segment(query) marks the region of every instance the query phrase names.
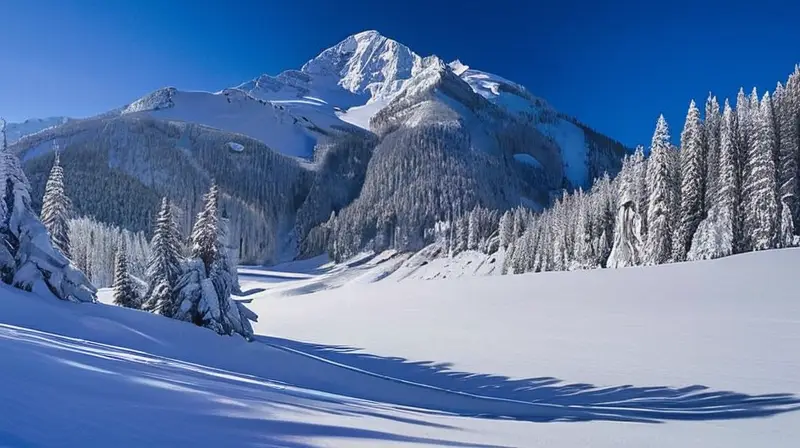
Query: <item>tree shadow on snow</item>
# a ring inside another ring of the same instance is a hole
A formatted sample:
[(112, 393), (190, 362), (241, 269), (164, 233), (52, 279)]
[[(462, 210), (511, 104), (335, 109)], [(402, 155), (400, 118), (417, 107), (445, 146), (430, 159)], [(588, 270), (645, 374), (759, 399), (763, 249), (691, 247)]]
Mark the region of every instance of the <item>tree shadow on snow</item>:
[[(328, 388), (328, 392), (448, 413), (465, 416), (538, 422), (571, 421), (611, 421), (657, 423), (677, 420), (700, 421), (766, 417), (800, 409), (800, 397), (787, 393), (752, 395), (730, 391), (713, 390), (703, 384), (683, 387), (623, 385), (604, 387), (583, 383), (569, 384), (552, 377), (517, 379), (496, 375), (453, 371), (452, 364), (429, 361), (412, 361), (398, 357), (386, 357), (363, 353), (358, 348), (316, 344), (278, 338), (261, 336), (260, 340), (272, 346), (306, 354), (358, 370), (380, 381), (400, 383), (408, 390), (415, 388), (429, 390), (427, 394), (402, 393), (393, 395), (389, 399), (364, 383), (351, 387), (335, 384)], [(298, 385), (320, 389), (318, 384)]]
[[(467, 448), (492, 446), (387, 431), (379, 424), (370, 428), (352, 426), (361, 416), (430, 428), (459, 429), (426, 421), (423, 415), (398, 410), (389, 406), (293, 388), (269, 380), (127, 349), (25, 329), (4, 329), (0, 324), (0, 356), (12, 362), (3, 365), (4, 387), (0, 389), (0, 402), (5, 404), (0, 422), (0, 447), (39, 448), (58, 446), (191, 446), (240, 447), (271, 446), (289, 448), (312, 448), (320, 445), (314, 439), (341, 440), (362, 440), (375, 446), (389, 442)], [(331, 416), (322, 424), (319, 416)], [(356, 418), (338, 419), (334, 416)]]

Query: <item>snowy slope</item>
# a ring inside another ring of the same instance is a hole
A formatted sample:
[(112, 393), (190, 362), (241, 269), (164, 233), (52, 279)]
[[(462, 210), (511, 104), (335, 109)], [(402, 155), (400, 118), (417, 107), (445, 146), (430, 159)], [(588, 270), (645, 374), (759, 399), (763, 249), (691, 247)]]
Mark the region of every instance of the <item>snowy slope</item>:
[(122, 114), (140, 114), (145, 113), (156, 118), (201, 124), (230, 132), (239, 133), (261, 141), (274, 150), (283, 154), (298, 157), (310, 158), (318, 138), (322, 137), (327, 130), (340, 123), (333, 114), (320, 114), (312, 106), (308, 111), (314, 114), (310, 120), (304, 108), (296, 115), (291, 113), (292, 109), (285, 105), (271, 103), (255, 99), (241, 90), (227, 89), (219, 93), (179, 91), (173, 88), (165, 88), (152, 93), (136, 101), (123, 110)]
[[(0, 354), (4, 360), (0, 396), (0, 446), (21, 447), (103, 446), (297, 447), (381, 446), (389, 442), (409, 446), (490, 446), (498, 439), (508, 445), (525, 437), (525, 430), (508, 422), (500, 432), (492, 420), (461, 419), (452, 412), (480, 413), (485, 401), (397, 382), (296, 353), (294, 348), (268, 338), (249, 344), (238, 338), (221, 337), (207, 330), (146, 313), (102, 305), (67, 307), (1, 285)], [(418, 409), (418, 405), (444, 407), (447, 411)]]
[[(0, 394), (0, 445), (21, 446), (337, 446), (504, 446), (793, 447), (800, 434), (800, 362), (794, 353), (800, 334), (800, 309), (792, 274), (800, 259), (800, 249), (753, 253), (714, 261), (641, 268), (432, 281), (382, 282), (288, 297), (268, 291), (254, 295), (252, 307), (261, 313), (258, 341), (251, 344), (157, 316), (108, 306), (55, 303), (0, 285), (0, 356), (4, 361)], [(308, 280), (286, 272), (263, 273), (267, 289), (282, 273), (284, 284)], [(321, 259), (294, 265), (312, 275), (325, 275)], [(258, 283), (259, 271), (250, 269), (250, 283)]]
[[(791, 273), (800, 261), (800, 249), (747, 254), (715, 261), (644, 268), (393, 283), (389, 279), (370, 285), (353, 285), (335, 290), (287, 299), (265, 292), (253, 302), (254, 309), (270, 310), (259, 328), (289, 340), (301, 340), (328, 359), (360, 365), (380, 373), (401, 371), (397, 365), (369, 358), (374, 355), (391, 356), (407, 360), (403, 378), (506, 398), (570, 404), (576, 408), (598, 405), (607, 418), (650, 417), (667, 424), (659, 425), (629, 425), (596, 421), (565, 426), (537, 426), (537, 436), (514, 446), (585, 446), (588, 439), (592, 446), (792, 446), (800, 433), (800, 414), (794, 412), (767, 419), (738, 419), (724, 409), (760, 413), (742, 402), (727, 409), (736, 394), (800, 393), (800, 361), (793, 348), (800, 340), (800, 307)], [(797, 395), (790, 406), (797, 408)]]
[(574, 187), (588, 187), (591, 182), (588, 171), (588, 146), (587, 137), (582, 129), (562, 117), (544, 100), (533, 95), (522, 86), (497, 75), (474, 69), (457, 60), (449, 64), (451, 69), (471, 86), (474, 91), (503, 109), (531, 120), (538, 130), (555, 141), (560, 149), (565, 176)]
[(66, 117), (50, 117), (46, 118), (35, 118), (26, 120), (20, 123), (7, 123), (6, 125), (7, 139), (10, 144), (15, 142), (24, 136), (36, 133), (42, 130), (63, 124), (69, 121), (70, 119)]

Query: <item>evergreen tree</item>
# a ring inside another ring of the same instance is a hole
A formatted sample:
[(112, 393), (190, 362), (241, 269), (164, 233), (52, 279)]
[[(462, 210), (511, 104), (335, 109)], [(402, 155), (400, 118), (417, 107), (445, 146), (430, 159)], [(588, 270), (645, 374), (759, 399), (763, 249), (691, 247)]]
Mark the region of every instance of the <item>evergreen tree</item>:
[(632, 160), (632, 181), (636, 210), (641, 219), (641, 235), (644, 241), (646, 240), (647, 228), (647, 212), (649, 196), (647, 181), (647, 160), (644, 155), (644, 147), (638, 146), (634, 152)]
[(684, 128), (681, 137), (680, 159), (681, 163), (681, 192), (680, 224), (677, 240), (673, 249), (675, 261), (681, 261), (685, 259), (686, 254), (690, 248), (693, 236), (704, 216), (704, 189), (705, 181), (703, 177), (704, 161), (702, 144), (703, 132), (699, 111), (696, 106), (694, 101), (691, 101)]
[(763, 250), (777, 247), (778, 242), (779, 220), (777, 197), (776, 169), (774, 163), (774, 153), (775, 141), (772, 110), (770, 97), (767, 92), (761, 101), (758, 111), (753, 114), (753, 126), (755, 133), (751, 141), (744, 192), (748, 202), (745, 215), (745, 230), (750, 237), (749, 246), (752, 250)]
[(515, 239), (521, 237), (525, 229), (524, 217), (521, 209), (517, 208), (514, 213), (513, 230), (513, 238)]
[(221, 265), (226, 266), (230, 277), (232, 292), (241, 292), (238, 276), (238, 269), (239, 259), (238, 255), (239, 249), (238, 245), (234, 244), (234, 236), (230, 227), (230, 218), (228, 214), (227, 209), (223, 209), (220, 224), (220, 243), (222, 250)]
[(479, 245), (479, 229), (478, 214), (479, 210), (476, 206), (467, 216), (467, 227), (468, 231), (467, 242), (467, 249), (472, 250), (477, 250)]
[(669, 130), (662, 114), (658, 120), (651, 144), (650, 153), (647, 169), (647, 182), (650, 193), (647, 212), (649, 229), (643, 255), (644, 263), (652, 265), (666, 263), (672, 258), (673, 238), (673, 210), (674, 202), (673, 197), (675, 188), (673, 184), (675, 176), (672, 172), (674, 165), (671, 159), (671, 148)]
[(721, 120), (720, 107), (716, 97), (709, 94), (705, 108), (705, 119), (703, 128), (704, 132), (705, 174), (705, 203), (704, 210), (708, 211), (716, 201), (716, 197), (719, 190), (718, 180), (719, 178), (719, 173), (721, 137)]
[(720, 208), (726, 242), (730, 240), (730, 246), (726, 245), (720, 249), (719, 256), (726, 256), (735, 253), (741, 238), (741, 227), (742, 223), (741, 210), (741, 181), (739, 177), (740, 153), (737, 149), (737, 118), (726, 99), (723, 114), (721, 132), (719, 183), (719, 190), (717, 194), (717, 203)]
[(59, 150), (56, 147), (54, 163), (47, 181), (41, 209), (41, 218), (42, 222), (48, 231), (53, 245), (67, 258), (71, 257), (69, 233), (70, 201), (65, 192), (63, 176), (63, 170), (60, 164)]
[(218, 258), (220, 246), (219, 239), (220, 229), (218, 213), (218, 187), (213, 181), (209, 191), (203, 198), (204, 206), (198, 216), (193, 228), (191, 236), (191, 253), (194, 258), (199, 258), (203, 263), (207, 272), (210, 272), (212, 264)]
[(792, 220), (791, 224), (787, 222), (781, 227), (790, 226), (796, 230), (796, 224), (800, 218), (800, 183), (798, 177), (800, 166), (797, 159), (800, 155), (800, 121), (797, 117), (800, 113), (800, 104), (798, 104), (798, 97), (800, 93), (800, 87), (798, 77), (794, 74), (789, 77), (781, 99), (777, 121), (780, 132), (779, 151), (779, 205), (789, 210), (788, 215), (782, 215), (782, 222)]
[(598, 236), (594, 244), (598, 264), (603, 267), (607, 267), (607, 261), (610, 254), (613, 243), (614, 229), (616, 214), (616, 193), (613, 188), (609, 175), (606, 172), (601, 178), (596, 181), (593, 190), (598, 197), (595, 206), (594, 215), (595, 229), (592, 233)]
[(779, 247), (792, 247), (796, 246), (796, 237), (794, 234), (794, 223), (792, 218), (790, 209), (788, 207), (784, 207), (782, 211), (780, 227), (780, 236)]
[(235, 288), (228, 257), (225, 251), (225, 230), (218, 217), (218, 187), (213, 183), (209, 192), (204, 197), (204, 207), (198, 215), (192, 234), (192, 258), (185, 263), (182, 273), (175, 288), (176, 305), (173, 318), (194, 323), (199, 326), (210, 328), (220, 334), (239, 334), (248, 339), (252, 339), (253, 332), (250, 321), (257, 321), (257, 315), (231, 296)]
[(468, 249), (469, 231), (469, 226), (468, 219), (467, 215), (462, 215), (456, 219), (456, 235), (455, 254), (460, 253)]
[(502, 216), (499, 223), (499, 232), (500, 244), (502, 248), (508, 248), (515, 238), (513, 234), (513, 216), (512, 212), (507, 210)]
[(126, 253), (125, 252), (125, 246), (121, 244), (117, 251), (114, 276), (113, 289), (113, 302), (117, 305), (129, 308), (139, 309), (141, 306), (141, 302), (132, 279), (129, 273)]
[(506, 250), (502, 265), (501, 272), (504, 275), (509, 273), (511, 269), (512, 263), (515, 257), (515, 246), (513, 241), (507, 246)]
[(170, 205), (166, 197), (164, 197), (155, 223), (151, 246), (151, 257), (148, 263), (146, 274), (148, 286), (147, 300), (145, 305), (145, 309), (170, 317), (174, 314), (176, 305), (174, 298), (173, 290), (181, 273), (181, 239), (177, 224), (174, 219)]
[(590, 215), (590, 204), (587, 196), (579, 189), (577, 200), (577, 215), (575, 218), (575, 228), (574, 232), (575, 236), (574, 260), (571, 267), (573, 269), (592, 269), (598, 267), (594, 258), (594, 253), (592, 244), (593, 240), (591, 232)]

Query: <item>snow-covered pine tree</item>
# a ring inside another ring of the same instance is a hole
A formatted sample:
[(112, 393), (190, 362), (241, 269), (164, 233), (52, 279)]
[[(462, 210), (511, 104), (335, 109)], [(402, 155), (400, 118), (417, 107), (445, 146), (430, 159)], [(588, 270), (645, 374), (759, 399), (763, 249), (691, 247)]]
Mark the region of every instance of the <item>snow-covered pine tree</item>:
[(722, 117), (722, 126), (720, 130), (719, 185), (716, 202), (720, 206), (721, 224), (723, 235), (721, 239), (724, 243), (717, 253), (720, 257), (732, 255), (736, 250), (741, 238), (742, 218), (741, 213), (742, 191), (741, 180), (739, 176), (741, 160), (739, 160), (740, 153), (736, 146), (737, 125), (736, 116), (727, 100), (725, 100), (725, 105)]
[(515, 239), (521, 237), (525, 229), (525, 218), (521, 208), (515, 209), (513, 225), (513, 233)]
[(170, 317), (174, 315), (177, 305), (173, 291), (181, 274), (181, 238), (177, 224), (174, 219), (169, 201), (164, 197), (155, 223), (151, 245), (151, 254), (146, 273), (146, 278), (148, 285), (148, 291), (146, 297), (145, 309)]
[(591, 234), (590, 211), (590, 204), (589, 197), (579, 189), (575, 202), (577, 209), (575, 219), (574, 240), (575, 238), (574, 258), (570, 268), (571, 270), (580, 269), (593, 269), (598, 267), (595, 260), (592, 245), (593, 239)]
[(467, 250), (477, 250), (479, 245), (479, 235), (480, 231), (479, 226), (479, 216), (478, 218), (479, 208), (475, 207), (467, 216)]
[(751, 250), (750, 233), (746, 227), (745, 216), (747, 212), (748, 202), (746, 199), (748, 195), (747, 187), (749, 182), (748, 178), (749, 164), (752, 142), (755, 135), (753, 121), (753, 114), (758, 111), (751, 111), (751, 102), (741, 87), (737, 96), (736, 106), (737, 140), (736, 145), (738, 152), (738, 175), (741, 197), (739, 215), (741, 218), (741, 238), (735, 243), (737, 247), (736, 252), (745, 252)]
[(703, 130), (699, 111), (693, 99), (690, 104), (684, 128), (681, 134), (680, 164), (681, 164), (681, 193), (680, 225), (673, 248), (673, 252), (675, 261), (681, 261), (685, 259), (687, 253), (690, 248), (693, 236), (697, 228), (704, 217), (704, 190), (705, 180), (703, 175), (705, 164), (703, 152)]
[(716, 96), (709, 94), (705, 108), (704, 132), (705, 174), (705, 203), (704, 210), (708, 211), (716, 201), (716, 196), (719, 190), (718, 180), (719, 176), (719, 168), (721, 129), (721, 117), (720, 106), (717, 100)]
[(232, 298), (233, 283), (224, 250), (224, 235), (217, 216), (219, 191), (216, 184), (212, 184), (209, 192), (204, 197), (204, 206), (199, 214), (192, 232), (192, 258), (184, 264), (183, 271), (175, 290), (178, 306), (175, 311), (174, 318), (209, 328), (220, 334), (239, 334), (250, 341), (254, 332), (249, 321), (257, 321), (257, 315), (251, 311), (242, 303)]
[(5, 125), (0, 131), (2, 138), (2, 147), (0, 147), (0, 182), (2, 197), (0, 204), (0, 280), (8, 284), (44, 296), (54, 296), (59, 299), (80, 302), (91, 302), (95, 300), (96, 289), (79, 270), (72, 266), (67, 258), (53, 247), (46, 229), (33, 211), (31, 205), (30, 186), (17, 157), (7, 149), (6, 142)]
[(636, 148), (632, 159), (633, 165), (632, 182), (633, 180), (633, 192), (635, 196), (636, 209), (640, 216), (641, 220), (641, 235), (644, 241), (646, 241), (647, 227), (647, 212), (649, 197), (647, 181), (647, 160), (644, 154), (644, 147), (640, 145)]
[(594, 244), (597, 261), (600, 266), (605, 267), (613, 244), (613, 236), (615, 220), (616, 204), (616, 195), (614, 190), (608, 173), (604, 173), (602, 177), (595, 182), (593, 189), (594, 194), (598, 196), (595, 207), (594, 217), (595, 227), (594, 234), (599, 235)]
[(238, 245), (234, 243), (234, 238), (230, 226), (230, 218), (228, 214), (227, 209), (223, 209), (220, 224), (220, 237), (222, 249), (221, 254), (221, 264), (227, 267), (230, 278), (232, 291), (237, 293), (241, 292), (238, 276), (238, 272), (239, 256), (238, 258), (239, 249)]
[(783, 207), (781, 216), (780, 229), (780, 236), (779, 247), (793, 247), (797, 245), (798, 239), (794, 234), (794, 223), (792, 218), (790, 209), (787, 207)]
[(568, 266), (566, 260), (565, 254), (566, 248), (565, 234), (566, 232), (565, 225), (560, 212), (562, 199), (554, 205), (549, 216), (551, 217), (550, 226), (552, 238), (552, 244), (550, 269), (556, 271), (561, 271), (566, 270)]
[(787, 82), (782, 96), (777, 119), (780, 131), (779, 154), (779, 193), (780, 205), (789, 210), (787, 217), (782, 212), (782, 228), (790, 226), (797, 231), (796, 224), (800, 218), (800, 184), (798, 178), (800, 167), (798, 160), (800, 156), (800, 122), (799, 118), (800, 108), (798, 101), (800, 94), (800, 81), (796, 74), (792, 74)]
[(65, 192), (63, 173), (63, 169), (60, 164), (60, 157), (58, 147), (55, 147), (54, 163), (46, 183), (41, 212), (41, 220), (48, 231), (53, 245), (66, 257), (70, 259), (71, 255), (69, 233), (70, 201)]
[(662, 114), (658, 120), (656, 128), (651, 142), (650, 153), (647, 169), (647, 182), (650, 193), (647, 212), (648, 216), (648, 236), (643, 253), (644, 263), (650, 265), (663, 264), (669, 262), (672, 256), (673, 238), (673, 193), (676, 188), (673, 184), (675, 176), (672, 172), (674, 165), (672, 160), (670, 138), (668, 127)]
[(513, 215), (511, 211), (507, 210), (502, 216), (499, 223), (499, 232), (500, 244), (502, 248), (508, 248), (512, 242), (516, 239), (513, 233)]
[(218, 187), (215, 182), (212, 182), (209, 192), (204, 195), (203, 200), (204, 206), (198, 215), (191, 234), (191, 251), (192, 257), (201, 259), (208, 273), (211, 267), (219, 254), (220, 245), (218, 240), (220, 232), (218, 209), (219, 194)]
[(469, 232), (468, 215), (462, 215), (456, 218), (455, 227), (456, 230), (454, 250), (454, 254), (460, 253), (468, 249)]
[(129, 308), (137, 309), (141, 309), (141, 301), (129, 272), (126, 253), (126, 249), (124, 244), (120, 244), (117, 251), (115, 266), (113, 288), (113, 302), (117, 305)]
[(672, 211), (671, 220), (671, 228), (676, 230), (673, 238), (673, 256), (671, 261), (675, 261), (675, 240), (678, 236), (677, 233), (680, 228), (681, 218), (681, 185), (682, 183), (681, 174), (680, 152), (678, 147), (674, 145), (670, 145), (670, 149), (667, 153), (669, 157), (670, 165), (671, 182), (670, 199), (671, 203), (670, 210)]
[(751, 141), (751, 149), (748, 162), (746, 181), (744, 189), (748, 203), (744, 217), (745, 221), (745, 231), (750, 235), (750, 249), (755, 250), (763, 250), (777, 247), (778, 241), (779, 221), (777, 197), (776, 169), (774, 163), (774, 154), (775, 140), (771, 102), (769, 93), (765, 93), (758, 110), (754, 115), (754, 128), (756, 132)]
[(511, 242), (506, 248), (505, 257), (504, 257), (501, 269), (501, 274), (503, 275), (508, 274), (511, 270), (511, 273), (515, 273), (511, 268), (513, 260), (515, 256), (515, 243)]
[(783, 106), (784, 89), (781, 83), (778, 82), (776, 88), (771, 97), (770, 105), (771, 109), (772, 124), (772, 135), (774, 136), (773, 155), (773, 164), (776, 171), (775, 175), (776, 189), (777, 219), (778, 247), (781, 247), (781, 236), (780, 232), (782, 217), (782, 212), (783, 206), (780, 193), (781, 187), (781, 156), (780, 151), (781, 141), (780, 122), (781, 110)]

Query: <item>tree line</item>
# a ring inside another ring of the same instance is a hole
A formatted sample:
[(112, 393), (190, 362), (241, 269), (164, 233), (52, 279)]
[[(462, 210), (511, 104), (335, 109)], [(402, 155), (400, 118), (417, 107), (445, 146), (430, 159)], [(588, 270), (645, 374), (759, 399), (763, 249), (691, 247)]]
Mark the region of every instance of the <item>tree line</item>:
[[(647, 265), (717, 258), (745, 252), (797, 246), (800, 241), (797, 225), (800, 191), (798, 162), (800, 154), (800, 71), (797, 66), (784, 85), (779, 83), (774, 92), (759, 95), (755, 88), (748, 96), (740, 89), (734, 107), (727, 98), (721, 105), (715, 96), (709, 95), (702, 114), (694, 100), (690, 103), (678, 148), (672, 144), (668, 124), (662, 115), (658, 118), (647, 156), (643, 146), (624, 158), (622, 169), (613, 181), (608, 175), (597, 178), (591, 190), (565, 194), (549, 209), (540, 214), (527, 214), (518, 209), (505, 212), (498, 222), (497, 231), (491, 235), (506, 252), (504, 271), (513, 273)], [(525, 215), (524, 230), (515, 224)]]

